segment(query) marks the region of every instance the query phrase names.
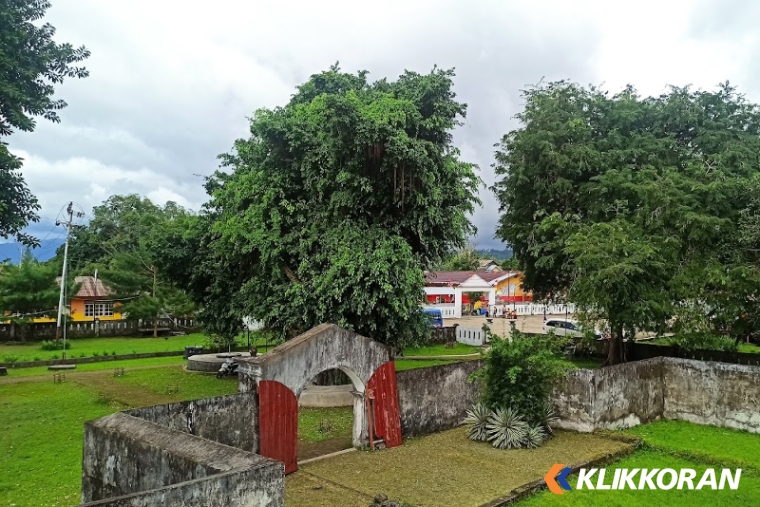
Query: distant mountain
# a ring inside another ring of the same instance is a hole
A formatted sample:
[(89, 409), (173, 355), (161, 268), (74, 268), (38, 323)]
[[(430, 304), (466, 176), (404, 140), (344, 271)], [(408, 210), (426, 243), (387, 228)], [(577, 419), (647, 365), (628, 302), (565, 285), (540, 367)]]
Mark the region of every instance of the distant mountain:
[(491, 259), (495, 261), (501, 261), (511, 259), (513, 255), (513, 251), (509, 248), (506, 248), (502, 250), (491, 249), (483, 250), (474, 250), (481, 258)]
[[(50, 259), (55, 256), (57, 248), (63, 243), (63, 239), (42, 240), (40, 247), (34, 248), (32, 252), (35, 258), (40, 261), (45, 261)], [(18, 243), (0, 243), (0, 262), (9, 259), (14, 264), (18, 263), (25, 247)]]

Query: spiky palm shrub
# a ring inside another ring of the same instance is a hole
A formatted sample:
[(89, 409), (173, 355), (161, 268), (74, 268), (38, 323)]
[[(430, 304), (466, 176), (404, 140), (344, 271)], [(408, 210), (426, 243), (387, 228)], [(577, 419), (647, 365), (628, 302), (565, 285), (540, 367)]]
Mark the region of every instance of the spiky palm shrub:
[(523, 441), (526, 448), (532, 449), (541, 446), (548, 436), (543, 426), (539, 424), (529, 427), (525, 433), (525, 436)]
[(477, 404), (467, 411), (467, 415), (465, 422), (468, 428), (468, 438), (474, 441), (488, 441), (487, 426), (489, 419), (493, 412), (484, 405), (482, 404)]
[(543, 427), (547, 435), (547, 438), (553, 434), (553, 430), (552, 426), (557, 422), (558, 418), (550, 402), (547, 402), (544, 407), (540, 423)]
[(499, 408), (490, 416), (486, 427), (487, 429), (488, 439), (495, 448), (506, 449), (518, 448), (522, 446), (528, 429), (528, 425), (522, 417), (513, 408)]

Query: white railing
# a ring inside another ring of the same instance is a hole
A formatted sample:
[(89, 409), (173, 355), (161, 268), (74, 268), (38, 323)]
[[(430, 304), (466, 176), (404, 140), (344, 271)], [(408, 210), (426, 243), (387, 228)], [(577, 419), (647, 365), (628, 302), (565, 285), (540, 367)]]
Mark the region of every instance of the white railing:
[(438, 305), (427, 305), (423, 307), (426, 309), (435, 309), (440, 310), (444, 319), (451, 318), (456, 318), (456, 312), (454, 304), (440, 304)]
[(486, 333), (481, 329), (477, 328), (457, 327), (456, 332), (457, 338), (457, 342), (474, 346), (481, 346), (485, 344), (486, 340)]
[(566, 305), (562, 304), (551, 304), (527, 303), (518, 303), (514, 304), (506, 303), (495, 305), (496, 312), (494, 316), (498, 317), (502, 316), (506, 310), (511, 311), (516, 311), (519, 316), (542, 315), (546, 312), (546, 315), (571, 315), (575, 312), (575, 308), (574, 304), (570, 303)]

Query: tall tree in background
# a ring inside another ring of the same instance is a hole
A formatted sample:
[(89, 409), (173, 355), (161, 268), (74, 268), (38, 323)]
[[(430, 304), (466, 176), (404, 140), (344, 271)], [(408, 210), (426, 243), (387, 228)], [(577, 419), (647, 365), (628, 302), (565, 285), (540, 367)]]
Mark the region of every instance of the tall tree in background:
[(468, 247), (452, 254), (443, 264), (443, 269), (449, 271), (473, 271), (477, 269), (479, 265), (480, 257), (473, 247)]
[[(4, 315), (13, 324), (12, 335), (15, 335), (17, 325), (23, 327), (37, 318), (55, 315), (58, 306), (60, 285), (55, 281), (59, 270), (59, 265), (54, 262), (41, 263), (35, 259), (28, 247), (22, 256), (19, 264), (15, 265), (6, 263), (0, 264), (0, 315)], [(72, 282), (68, 287), (69, 293), (77, 288)]]
[[(151, 323), (156, 336), (159, 318), (188, 315), (194, 310), (194, 306), (184, 290), (179, 286), (185, 284), (183, 262), (191, 263), (194, 253), (182, 250), (186, 245), (179, 240), (184, 234), (193, 233), (192, 223), (197, 218), (190, 212), (171, 201), (162, 206), (156, 205), (148, 199), (135, 194), (112, 196), (101, 205), (93, 208), (92, 218), (88, 224), (74, 229), (70, 238), (69, 255), (71, 269), (82, 274), (92, 274), (97, 268), (101, 277), (114, 293), (115, 298), (123, 300), (121, 309), (131, 319), (140, 319)], [(61, 247), (58, 252), (59, 259), (63, 255)]]
[(213, 217), (209, 257), (205, 265), (216, 274), (205, 294), (235, 291), (227, 306), (217, 309), (217, 317), (239, 322), (246, 314), (291, 335), (329, 321), (388, 344), (419, 340), (426, 331), (421, 308), (424, 269), (440, 261), (446, 253), (464, 247), (474, 228), (467, 217), (478, 201), (475, 165), (461, 161), (451, 142), (451, 131), (464, 118), (466, 106), (456, 101), (452, 88), (453, 71), (435, 69), (426, 76), (407, 71), (396, 81), (367, 82), (366, 73), (347, 74), (335, 67), (311, 77), (284, 107), (257, 111), (250, 123), (251, 138), (235, 142), (234, 152), (223, 157), (224, 165), (233, 170), (232, 174), (220, 173), (208, 184), (212, 194), (207, 213)]
[[(760, 169), (760, 115), (756, 106), (747, 102), (726, 83), (716, 93), (677, 88), (659, 97), (643, 99), (630, 87), (613, 97), (599, 90), (558, 81), (525, 91), (526, 108), (518, 117), (523, 125), (505, 136), (497, 153), (496, 174), (501, 177), (494, 187), (500, 202), (502, 214), (496, 235), (512, 246), (525, 271), (525, 286), (541, 299), (568, 294), (585, 312), (609, 322), (613, 334), (608, 363), (621, 362), (623, 335), (658, 328), (675, 309), (675, 303), (690, 300), (704, 309), (708, 301), (719, 304), (730, 266), (745, 267), (734, 255), (740, 212), (748, 207), (747, 185)], [(730, 305), (726, 303), (712, 309), (726, 313)]]
[(40, 25), (35, 23), (42, 19), (51, 3), (44, 0), (10, 0), (0, 2), (0, 237), (7, 238), (11, 237), (24, 244), (37, 244), (35, 239), (21, 232), (27, 224), (38, 220), (36, 212), (39, 208), (36, 198), (30, 193), (20, 172), (22, 161), (10, 153), (4, 138), (12, 134), (15, 129), (30, 132), (36, 127), (34, 117), (39, 116), (54, 122), (60, 122), (57, 112), (67, 106), (64, 100), (53, 100), (54, 84), (61, 84), (65, 78), (82, 78), (89, 75), (85, 68), (74, 65), (89, 57), (89, 51), (83, 47), (75, 48), (69, 44), (57, 44), (53, 39), (56, 29), (47, 23)]

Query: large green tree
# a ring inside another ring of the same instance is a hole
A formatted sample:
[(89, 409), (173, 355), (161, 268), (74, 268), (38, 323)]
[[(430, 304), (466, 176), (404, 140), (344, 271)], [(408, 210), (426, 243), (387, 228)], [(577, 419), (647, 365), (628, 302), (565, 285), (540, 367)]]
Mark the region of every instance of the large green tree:
[(88, 75), (86, 69), (75, 65), (89, 57), (89, 51), (83, 47), (75, 48), (69, 44), (59, 44), (54, 41), (55, 29), (49, 23), (39, 24), (50, 4), (47, 0), (5, 0), (0, 3), (0, 237), (7, 238), (11, 237), (25, 244), (35, 244), (36, 240), (22, 231), (30, 221), (38, 221), (36, 212), (39, 208), (36, 198), (30, 193), (20, 172), (22, 161), (10, 153), (4, 138), (12, 134), (14, 129), (29, 132), (35, 129), (35, 117), (40, 116), (55, 123), (61, 121), (57, 112), (67, 106), (63, 100), (53, 98), (54, 85), (62, 83), (66, 78), (82, 78)]
[(525, 286), (541, 298), (570, 295), (584, 311), (607, 321), (614, 332), (608, 363), (621, 362), (623, 335), (658, 327), (684, 301), (697, 302), (700, 307), (722, 312), (718, 296), (726, 282), (716, 276), (735, 263), (736, 230), (742, 210), (748, 206), (747, 184), (760, 168), (760, 117), (757, 106), (748, 102), (726, 83), (715, 92), (676, 88), (658, 97), (640, 98), (632, 87), (612, 96), (595, 88), (585, 88), (565, 82), (543, 84), (524, 93), (526, 108), (519, 116), (522, 126), (506, 135), (497, 154), (496, 172), (500, 178), (494, 187), (502, 208), (497, 235), (512, 246), (525, 270)]
[[(190, 263), (194, 252), (184, 250), (188, 246), (181, 241), (183, 235), (192, 233), (196, 215), (170, 201), (161, 206), (135, 194), (112, 196), (100, 205), (93, 208), (91, 221), (87, 224), (77, 227), (72, 231), (69, 248), (69, 260), (72, 271), (91, 275), (97, 268), (101, 277), (114, 293), (114, 298), (122, 300), (122, 310), (131, 319), (139, 319), (152, 323), (155, 336), (160, 317), (190, 314), (194, 308), (184, 289), (185, 262)], [(62, 246), (57, 253), (60, 260), (64, 254)]]
[(452, 88), (453, 71), (435, 69), (426, 76), (407, 71), (395, 81), (367, 82), (367, 73), (345, 74), (335, 66), (304, 83), (286, 106), (256, 112), (250, 123), (251, 138), (235, 142), (234, 151), (222, 158), (231, 173), (218, 173), (207, 185), (212, 195), (207, 211), (212, 223), (206, 234), (207, 258), (196, 264), (204, 265), (209, 285), (203, 292), (203, 303), (220, 304), (209, 300), (210, 295), (226, 292), (215, 318), (239, 322), (246, 314), (290, 335), (330, 321), (383, 342), (396, 344), (420, 339), (426, 331), (421, 311), (423, 270), (441, 261), (443, 256), (466, 245), (466, 238), (475, 231), (467, 216), (478, 201), (475, 165), (461, 161), (451, 139), (451, 131), (465, 116), (466, 106), (456, 101)]

